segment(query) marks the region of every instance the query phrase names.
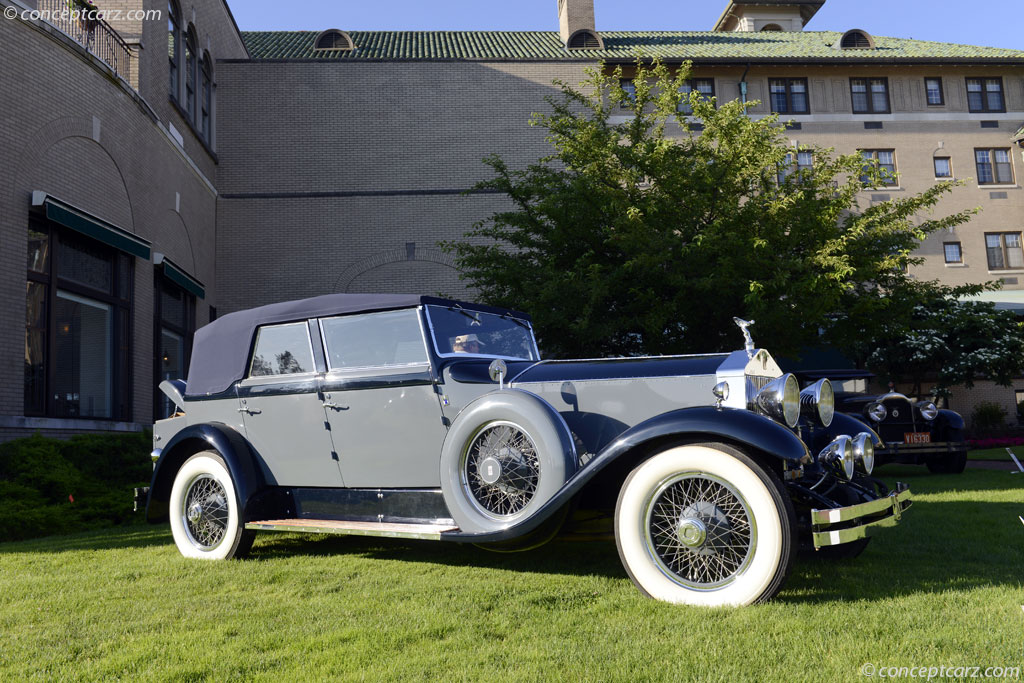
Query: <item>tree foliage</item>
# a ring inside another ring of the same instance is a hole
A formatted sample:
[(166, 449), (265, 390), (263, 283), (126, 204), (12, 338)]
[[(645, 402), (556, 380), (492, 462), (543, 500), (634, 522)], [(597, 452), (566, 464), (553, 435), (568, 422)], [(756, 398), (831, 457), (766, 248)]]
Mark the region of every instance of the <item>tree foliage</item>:
[[(476, 224), (464, 240), (443, 244), (456, 255), (462, 274), (486, 302), (531, 311), (544, 352), (552, 357), (678, 353), (735, 349), (741, 341), (732, 316), (756, 320), (756, 342), (782, 354), (825, 339), (842, 343), (849, 334), (863, 334), (896, 303), (884, 295), (891, 290), (910, 292), (917, 286), (903, 270), (922, 239), (932, 232), (966, 222), (970, 211), (937, 218), (925, 216), (953, 184), (940, 182), (922, 193), (860, 207), (862, 191), (884, 184), (883, 170), (865, 165), (860, 154), (837, 155), (830, 149), (800, 149), (813, 154), (813, 170), (797, 169), (793, 149), (776, 115), (753, 120), (745, 110), (754, 103), (704, 101), (698, 93), (680, 94), (688, 74), (688, 64), (674, 71), (656, 61), (648, 67), (638, 62), (634, 97), (619, 86), (622, 70), (593, 69), (579, 88), (560, 82), (561, 96), (549, 98), (550, 112), (534, 114), (531, 124), (545, 129), (553, 153), (524, 168), (513, 168), (497, 155), (484, 159), (495, 174), (475, 187), (507, 195), (511, 206)], [(690, 119), (676, 115), (684, 96), (694, 112)]]
[(867, 358), (867, 365), (880, 376), (896, 382), (909, 381), (914, 385), (913, 393), (920, 397), (924, 383), (934, 381), (934, 394), (948, 395), (950, 387), (958, 385), (969, 387), (979, 378), (989, 379), (1008, 387), (1013, 378), (1024, 374), (1024, 326), (1013, 312), (996, 310), (995, 305), (987, 302), (961, 301), (936, 293), (915, 305), (908, 321), (891, 321), (887, 331), (876, 340), (874, 349)]

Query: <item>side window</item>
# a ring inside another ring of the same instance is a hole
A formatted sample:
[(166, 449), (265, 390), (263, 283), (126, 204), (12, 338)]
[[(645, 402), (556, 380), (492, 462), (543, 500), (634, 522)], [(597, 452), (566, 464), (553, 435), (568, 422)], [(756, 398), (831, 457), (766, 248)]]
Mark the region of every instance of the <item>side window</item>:
[(303, 323), (290, 324), (262, 327), (258, 330), (255, 348), (249, 374), (250, 377), (257, 377), (307, 373), (315, 371), (307, 324)]
[(417, 311), (413, 310), (398, 311), (336, 317), (320, 320), (327, 351), (328, 370), (355, 368), (400, 366), (423, 364), (428, 362)]

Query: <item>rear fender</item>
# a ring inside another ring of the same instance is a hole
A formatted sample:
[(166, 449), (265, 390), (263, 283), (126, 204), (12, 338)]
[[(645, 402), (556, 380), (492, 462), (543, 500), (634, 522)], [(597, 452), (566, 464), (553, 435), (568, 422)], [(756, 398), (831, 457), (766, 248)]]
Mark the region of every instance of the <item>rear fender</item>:
[(247, 506), (254, 495), (266, 487), (266, 483), (249, 444), (237, 431), (222, 423), (207, 423), (188, 426), (177, 433), (162, 450), (155, 466), (147, 505), (146, 518), (149, 523), (163, 522), (168, 520), (170, 494), (176, 474), (181, 466), (191, 455), (206, 450), (216, 451), (224, 460), (238, 494), (244, 520)]

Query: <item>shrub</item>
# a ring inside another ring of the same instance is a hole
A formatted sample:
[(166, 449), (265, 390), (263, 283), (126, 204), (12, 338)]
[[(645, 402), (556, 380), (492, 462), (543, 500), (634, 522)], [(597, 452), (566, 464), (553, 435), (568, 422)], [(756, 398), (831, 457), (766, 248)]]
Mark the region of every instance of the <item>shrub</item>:
[(996, 403), (988, 401), (982, 401), (977, 404), (972, 413), (972, 428), (976, 435), (1004, 427), (1005, 423), (1006, 411), (1003, 407)]
[(148, 484), (152, 471), (149, 456), (151, 437), (149, 432), (128, 434), (77, 435), (68, 441), (43, 437), (39, 435), (0, 444), (0, 541), (15, 540), (113, 525), (133, 521), (131, 488)]

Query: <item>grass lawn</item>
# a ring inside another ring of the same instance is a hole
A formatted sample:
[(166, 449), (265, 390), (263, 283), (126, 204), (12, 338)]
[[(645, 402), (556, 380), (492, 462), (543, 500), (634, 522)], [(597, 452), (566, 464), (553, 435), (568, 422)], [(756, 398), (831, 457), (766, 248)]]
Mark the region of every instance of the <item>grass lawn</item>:
[(181, 559), (166, 528), (143, 526), (0, 545), (0, 680), (223, 680), (255, 678), (278, 681), (341, 679), (599, 680), (862, 681), (861, 666), (1024, 666), (1024, 525), (1024, 475), (970, 469), (963, 475), (931, 475), (918, 468), (886, 468), (882, 475), (909, 481), (917, 496), (901, 525), (877, 537), (858, 560), (831, 563), (815, 557), (800, 557), (784, 592), (769, 605), (713, 610), (672, 606), (643, 598), (622, 571), (613, 543), (558, 541), (528, 553), (502, 556), (471, 547), (425, 542), (281, 534), (259, 535), (251, 560), (214, 563)]
[[(1004, 446), (998, 448), (968, 450), (968, 460), (995, 460), (1012, 462)], [(1024, 446), (1017, 446), (1012, 448), (1013, 452), (1022, 463), (1024, 463)]]

